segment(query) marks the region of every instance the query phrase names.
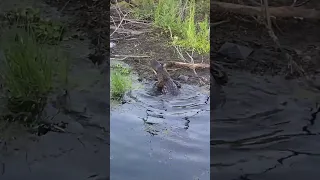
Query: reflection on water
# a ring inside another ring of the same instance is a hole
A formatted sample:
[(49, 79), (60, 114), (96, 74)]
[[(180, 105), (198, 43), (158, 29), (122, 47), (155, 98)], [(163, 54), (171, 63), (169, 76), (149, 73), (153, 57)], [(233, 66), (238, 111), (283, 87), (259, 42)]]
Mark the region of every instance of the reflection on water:
[(148, 92), (149, 87), (133, 91), (127, 94), (126, 99), (127, 103), (115, 108), (111, 112), (111, 126), (110, 130), (111, 146), (111, 180), (162, 180), (172, 180), (192, 180), (196, 179), (205, 180), (209, 180), (210, 148), (209, 144), (210, 134), (210, 101), (208, 93), (197, 87), (187, 85), (183, 85), (180, 96), (174, 97), (166, 95), (155, 96)]
[(286, 80), (280, 77), (261, 77), (243, 73), (233, 73), (230, 79), (230, 83), (223, 89), (226, 99), (224, 105), (214, 110), (213, 114), (211, 130), (211, 146), (212, 150), (211, 159), (211, 178), (222, 180), (250, 180), (297, 179), (318, 179), (319, 172), (317, 167), (320, 163), (320, 146), (319, 139), (320, 127), (317, 121), (317, 115), (320, 110), (318, 104), (320, 96), (318, 91), (307, 86), (303, 80)]

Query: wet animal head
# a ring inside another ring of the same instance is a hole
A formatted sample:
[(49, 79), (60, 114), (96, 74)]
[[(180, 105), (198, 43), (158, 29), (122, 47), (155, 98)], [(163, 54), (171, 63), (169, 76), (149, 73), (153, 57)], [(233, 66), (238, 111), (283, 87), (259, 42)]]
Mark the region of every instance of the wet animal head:
[(159, 70), (163, 69), (163, 65), (156, 60), (152, 60), (151, 62), (151, 66), (154, 70), (158, 72)]
[(219, 65), (215, 63), (211, 63), (210, 72), (216, 83), (220, 85), (226, 85), (228, 81), (228, 76), (227, 74), (222, 67), (222, 66)]

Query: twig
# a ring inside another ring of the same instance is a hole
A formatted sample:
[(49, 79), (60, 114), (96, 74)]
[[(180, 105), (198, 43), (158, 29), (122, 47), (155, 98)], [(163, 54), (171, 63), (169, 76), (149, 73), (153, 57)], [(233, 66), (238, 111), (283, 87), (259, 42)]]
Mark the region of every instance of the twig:
[(221, 21), (209, 24), (213, 27), (218, 26), (218, 25), (229, 22), (229, 20), (224, 20), (222, 21)]
[[(113, 34), (118, 30), (122, 23), (124, 19), (123, 17), (122, 19), (116, 28), (110, 35), (111, 38)], [(128, 15), (126, 14), (125, 14), (124, 17)]]
[(293, 60), (292, 56), (288, 54), (288, 53), (284, 51), (280, 44), (279, 40), (275, 34), (272, 28), (272, 27), (269, 10), (268, 1), (269, 0), (263, 0), (264, 2), (265, 15), (266, 19), (267, 22), (266, 27), (268, 30), (269, 35), (272, 39), (276, 45), (277, 47), (281, 52), (287, 60), (288, 62), (288, 68), (292, 69), (291, 70), (291, 73), (293, 73), (293, 66), (297, 70), (300, 75), (304, 74), (304, 71), (302, 67), (298, 67), (300, 66)]
[(65, 4), (61, 9), (60, 12), (64, 12), (63, 11), (70, 2), (72, 0), (68, 0)]
[(297, 0), (293, 0), (293, 4), (292, 2), (291, 7), (295, 7)]
[(124, 18), (117, 19), (116, 17), (110, 16), (114, 22), (120, 22), (122, 19), (124, 20), (122, 21), (127, 22), (138, 24), (142, 24), (144, 25), (151, 26), (152, 24), (152, 22), (151, 21), (141, 20), (136, 20)]
[(199, 68), (203, 69), (206, 68), (210, 68), (210, 65), (209, 64), (199, 63), (192, 63), (194, 64), (190, 63), (178, 62), (174, 61), (170, 61), (166, 63), (166, 67), (174, 66), (181, 67), (187, 67), (191, 69), (195, 69)]
[(110, 60), (123, 61), (129, 57), (125, 57), (123, 58), (110, 58)]
[[(174, 46), (177, 51), (179, 55), (180, 59), (184, 61), (184, 63), (182, 62), (180, 62), (180, 65), (179, 62), (174, 63), (172, 64), (174, 64), (182, 66), (186, 66), (193, 70), (193, 71), (195, 75), (199, 80), (201, 85), (205, 84), (202, 79), (203, 78), (199, 76), (196, 71), (196, 68), (199, 67), (199, 64), (195, 65), (195, 64), (194, 60), (192, 56), (193, 55), (193, 51), (192, 50), (192, 54), (191, 56), (187, 51), (186, 53), (190, 59), (190, 62), (189, 63), (185, 63), (187, 60), (186, 59), (181, 52), (181, 50), (177, 47), (179, 46)], [(173, 62), (169, 62), (169, 63), (165, 65), (167, 66), (169, 65)]]
[[(121, 25), (122, 27), (122, 24), (125, 18), (128, 14), (129, 13), (123, 14), (123, 13), (118, 5), (119, 4), (117, 4), (115, 10), (116, 8), (116, 11), (119, 16), (119, 17), (121, 20), (117, 27), (110, 35), (110, 37), (118, 30)], [(116, 0), (116, 3), (118, 3), (118, 1)]]
[[(128, 33), (134, 35), (139, 35), (144, 33), (151, 32), (151, 30), (149, 29), (147, 29), (143, 31), (138, 31), (129, 29), (125, 29), (123, 27), (119, 33), (122, 33), (120, 32), (124, 33)], [(110, 29), (114, 29), (116, 32), (118, 29), (118, 27), (117, 27), (110, 25)]]
[(306, 4), (312, 0), (307, 0), (298, 4), (295, 4), (294, 7), (299, 7)]
[(150, 26), (152, 22), (151, 21), (143, 20), (136, 20), (128, 19), (124, 18), (124, 21), (126, 21), (139, 24), (149, 25)]
[(133, 35), (123, 36), (125, 37), (114, 38), (110, 38), (110, 41), (119, 40), (125, 39), (130, 40), (127, 38), (131, 38), (138, 35), (134, 34)]
[(113, 17), (114, 16), (110, 16), (110, 18), (111, 18), (114, 25), (115, 26), (117, 26)]
[(252, 5), (259, 6), (262, 4), (260, 3), (259, 3), (254, 0), (249, 0)]
[(174, 46), (181, 60), (184, 60), (182, 61), (186, 62), (186, 60), (182, 53), (181, 54), (181, 50), (178, 48), (180, 47)]
[(122, 57), (131, 58), (129, 57), (134, 58), (150, 58), (150, 56), (144, 55), (112, 55), (115, 57)]
[[(204, 85), (205, 84), (202, 78), (203, 77), (200, 77), (197, 73), (195, 67), (194, 69), (194, 65), (192, 69), (195, 75), (199, 80), (201, 85)], [(194, 60), (192, 56), (189, 56), (191, 55), (187, 52), (186, 52), (190, 59), (192, 63), (193, 64), (194, 64)]]

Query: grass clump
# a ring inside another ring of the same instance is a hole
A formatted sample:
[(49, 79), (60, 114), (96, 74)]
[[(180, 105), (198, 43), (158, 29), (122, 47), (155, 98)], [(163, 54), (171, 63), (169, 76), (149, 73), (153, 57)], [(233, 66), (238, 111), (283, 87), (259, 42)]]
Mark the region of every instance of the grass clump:
[(112, 66), (110, 81), (111, 79), (111, 95), (112, 99), (120, 101), (123, 97), (124, 95), (127, 91), (132, 89), (132, 80), (130, 74), (131, 74), (131, 70), (119, 64), (114, 65), (116, 66)]
[[(210, 12), (204, 12), (201, 8), (205, 7), (196, 4), (195, 0), (160, 0), (156, 3), (151, 0), (140, 0), (142, 1), (139, 5), (139, 7), (134, 9), (134, 16), (137, 18), (145, 18), (145, 15), (152, 14), (153, 23), (157, 27), (163, 29), (171, 35), (174, 44), (185, 48), (195, 50), (200, 53), (208, 53), (210, 50), (210, 31), (208, 13)], [(208, 1), (202, 0), (203, 1), (207, 2)]]
[(11, 29), (5, 30), (2, 33), (0, 48), (3, 55), (0, 59), (1, 67), (1, 80), (4, 86), (4, 91), (7, 102), (7, 110), (4, 115), (5, 120), (22, 122), (27, 124), (31, 124), (35, 122), (39, 119), (46, 104), (48, 96), (53, 87), (54, 77), (56, 72), (53, 67), (57, 67), (57, 55), (52, 52), (48, 47), (37, 42), (36, 38), (32, 30), (28, 31), (18, 28)]

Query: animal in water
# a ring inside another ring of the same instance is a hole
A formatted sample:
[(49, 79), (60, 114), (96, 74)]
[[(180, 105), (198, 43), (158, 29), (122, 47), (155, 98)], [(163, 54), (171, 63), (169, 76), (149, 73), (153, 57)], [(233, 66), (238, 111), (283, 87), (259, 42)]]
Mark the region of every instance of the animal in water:
[(226, 85), (228, 81), (228, 76), (226, 72), (225, 71), (222, 66), (214, 62), (212, 62), (210, 68), (210, 72), (213, 78), (210, 79), (215, 80), (215, 83), (214, 84), (222, 85)]
[(164, 94), (169, 94), (174, 95), (174, 96), (179, 94), (179, 89), (181, 86), (180, 84), (173, 80), (170, 76), (170, 75), (162, 64), (156, 60), (151, 60), (151, 62), (150, 64), (152, 69), (156, 72), (157, 76), (157, 80), (156, 87), (157, 91), (161, 92)]

